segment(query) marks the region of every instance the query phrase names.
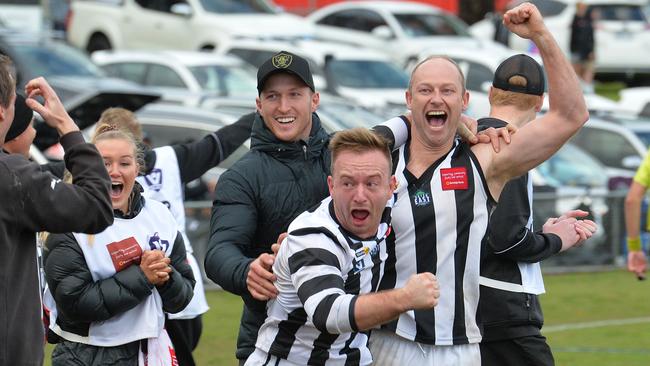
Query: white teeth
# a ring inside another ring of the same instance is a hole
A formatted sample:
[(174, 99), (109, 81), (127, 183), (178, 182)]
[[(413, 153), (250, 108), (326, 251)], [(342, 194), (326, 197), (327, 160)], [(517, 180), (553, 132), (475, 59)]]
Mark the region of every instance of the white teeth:
[(295, 117), (280, 117), (275, 119), (281, 123), (290, 123), (294, 121), (295, 119)]
[(426, 113), (428, 114), (426, 115), (431, 116), (443, 116), (447, 114), (443, 111), (431, 111)]

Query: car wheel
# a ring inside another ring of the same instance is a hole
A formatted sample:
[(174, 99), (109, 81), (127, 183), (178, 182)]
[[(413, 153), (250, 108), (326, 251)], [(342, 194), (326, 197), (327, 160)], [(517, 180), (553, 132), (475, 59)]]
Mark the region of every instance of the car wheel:
[(87, 45), (86, 49), (89, 55), (95, 51), (104, 50), (108, 50), (112, 49), (110, 42), (105, 35), (100, 33), (98, 34), (94, 34), (91, 38)]

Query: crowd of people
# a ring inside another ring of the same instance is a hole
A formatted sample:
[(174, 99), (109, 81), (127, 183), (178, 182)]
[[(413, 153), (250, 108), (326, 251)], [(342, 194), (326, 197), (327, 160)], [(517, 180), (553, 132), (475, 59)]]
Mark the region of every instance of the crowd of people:
[[(222, 161), (250, 136), (250, 151), (221, 176), (216, 188), (205, 267), (208, 277), (224, 289), (242, 297), (244, 305), (235, 355), (240, 365), (554, 365), (552, 353), (540, 331), (543, 321), (538, 296), (545, 291), (538, 261), (587, 241), (597, 228), (584, 211), (574, 210), (545, 222), (541, 231), (532, 230), (532, 187), (527, 172), (551, 156), (589, 119), (578, 77), (553, 38), (534, 4), (525, 3), (503, 14), (503, 25), (516, 35), (532, 40), (540, 51), (547, 75), (536, 61), (522, 54), (509, 58), (497, 69), (490, 94), (491, 114), (475, 122), (462, 116), (469, 100), (462, 71), (449, 57), (431, 56), (415, 66), (405, 95), (409, 112), (368, 129), (357, 128), (330, 135), (322, 128), (317, 114), (319, 98), (307, 60), (287, 52), (276, 53), (258, 69), (257, 111), (195, 142), (152, 149), (145, 148), (136, 116), (118, 107), (103, 112), (90, 144), (86, 142), (49, 84), (42, 77), (28, 82), (24, 98), (16, 93), (7, 57), (0, 58), (0, 180), (0, 243), (2, 250), (0, 288), (4, 303), (0, 318), (5, 331), (0, 337), (0, 365), (42, 365), (44, 336), (53, 344), (52, 365), (195, 365), (192, 355), (202, 332), (201, 314), (208, 312), (199, 269), (185, 232), (182, 187)], [(29, 161), (26, 152), (34, 137), (31, 109), (59, 131), (66, 162), (41, 166)], [(46, 284), (39, 284), (36, 232), (42, 232)], [(547, 79), (550, 110), (538, 118)], [(510, 125), (519, 128), (511, 137), (507, 132)], [(47, 324), (45, 331), (41, 317), (44, 308)]]

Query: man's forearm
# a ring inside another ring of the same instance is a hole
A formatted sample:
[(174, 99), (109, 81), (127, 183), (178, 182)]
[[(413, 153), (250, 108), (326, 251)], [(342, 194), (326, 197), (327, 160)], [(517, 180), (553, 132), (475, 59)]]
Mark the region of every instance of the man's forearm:
[(549, 112), (564, 114), (571, 121), (579, 121), (581, 125), (586, 119), (582, 117), (586, 114), (587, 110), (579, 81), (571, 65), (550, 32), (547, 30), (533, 37), (533, 41), (540, 51), (547, 76), (548, 82)]
[(366, 330), (388, 322), (394, 319), (404, 312), (408, 310), (402, 289), (394, 289), (370, 294), (362, 295), (358, 297), (354, 307), (354, 315), (356, 324), (359, 330)]

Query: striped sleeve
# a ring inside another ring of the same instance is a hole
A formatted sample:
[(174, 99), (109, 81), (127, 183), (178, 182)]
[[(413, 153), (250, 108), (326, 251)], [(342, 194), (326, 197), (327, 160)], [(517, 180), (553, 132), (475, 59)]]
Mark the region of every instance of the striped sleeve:
[(356, 296), (345, 293), (342, 264), (345, 259), (343, 249), (331, 239), (334, 235), (329, 232), (325, 233), (292, 232), (287, 239), (289, 254), (288, 262), (292, 284), (296, 289), (300, 300), (308, 317), (319, 331), (334, 334), (348, 333), (357, 330), (353, 315), (354, 305)]

